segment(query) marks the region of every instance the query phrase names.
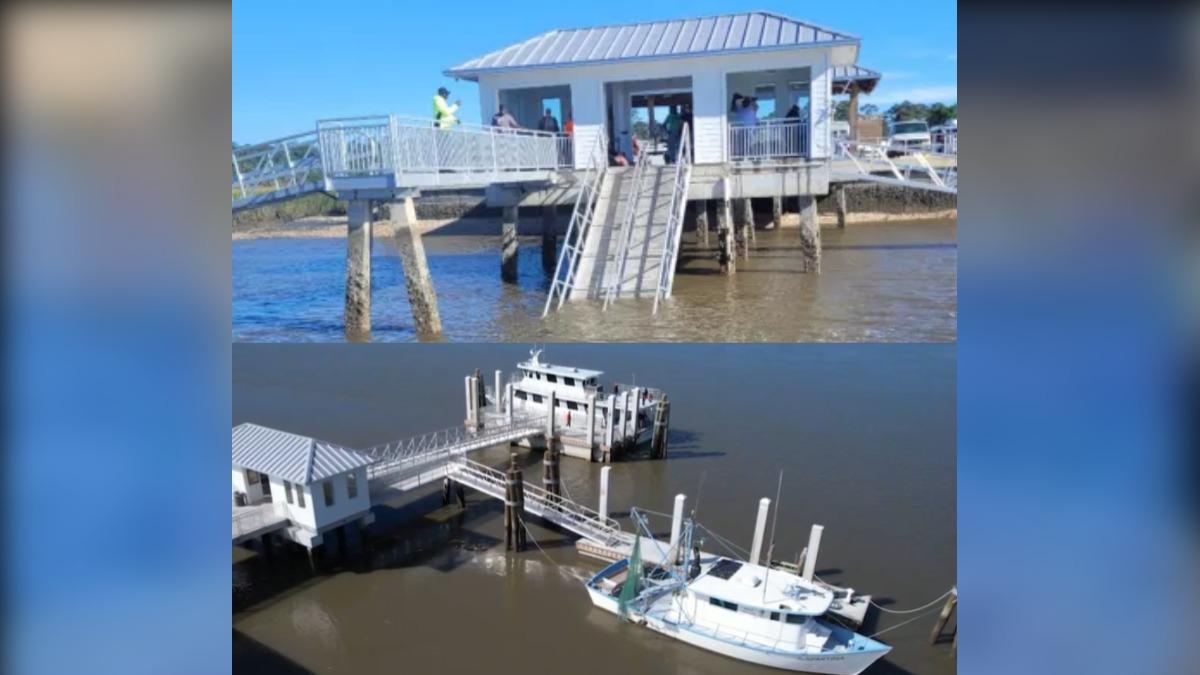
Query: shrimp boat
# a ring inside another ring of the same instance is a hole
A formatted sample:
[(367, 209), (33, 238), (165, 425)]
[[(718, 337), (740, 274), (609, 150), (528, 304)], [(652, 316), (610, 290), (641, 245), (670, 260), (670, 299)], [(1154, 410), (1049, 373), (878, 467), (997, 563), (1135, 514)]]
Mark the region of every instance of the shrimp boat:
[(672, 638), (733, 658), (785, 670), (836, 675), (857, 675), (890, 651), (890, 647), (823, 618), (835, 602), (834, 592), (792, 573), (719, 555), (701, 553), (698, 545), (692, 546), (693, 520), (686, 520), (678, 542), (668, 548), (641, 532), (650, 533), (644, 517), (634, 509), (631, 514), (640, 527), (629, 557), (618, 561), (600, 571), (585, 583), (593, 605)]

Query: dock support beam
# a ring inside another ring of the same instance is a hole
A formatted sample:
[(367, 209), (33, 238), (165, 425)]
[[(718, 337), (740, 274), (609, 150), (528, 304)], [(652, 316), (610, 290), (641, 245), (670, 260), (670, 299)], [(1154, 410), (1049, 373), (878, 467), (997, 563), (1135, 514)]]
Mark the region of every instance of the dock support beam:
[(502, 387), (502, 371), (498, 369), (494, 373), (494, 382), (495, 412), (498, 414), (503, 411), (504, 399), (504, 391)]
[(839, 229), (844, 229), (846, 225), (847, 210), (845, 188), (842, 184), (835, 189), (835, 197), (837, 221), (837, 225)]
[(767, 229), (774, 229), (782, 227), (783, 199), (782, 195), (777, 195), (772, 198), (772, 219), (770, 225)]
[(505, 411), (506, 415), (506, 420), (509, 425), (513, 424), (514, 412), (513, 389), (513, 384), (510, 383), (505, 386), (505, 398), (507, 402)]
[(802, 577), (807, 581), (811, 581), (815, 572), (815, 568), (819, 550), (820, 542), (824, 526), (815, 524), (811, 528), (809, 540), (804, 561), (804, 565)]
[(561, 499), (560, 477), (559, 466), (559, 453), (551, 443), (547, 448), (543, 455), (543, 489), (552, 496), (549, 498), (553, 501), (557, 501)]
[(367, 200), (353, 200), (348, 204), (347, 251), (344, 313), (344, 330), (346, 339), (350, 341), (369, 341), (371, 326), (371, 255), (372, 239), (371, 202)]
[(800, 197), (800, 225), (801, 253), (803, 257), (805, 271), (811, 271), (820, 274), (821, 243), (821, 234), (817, 217), (816, 200), (815, 196), (807, 195)]
[(428, 267), (422, 236), (418, 228), (418, 222), (413, 198), (409, 197), (391, 204), (391, 209), (394, 238), (403, 269), (407, 293), (416, 331), (420, 340), (425, 341), (439, 338), (442, 330), (436, 294)]
[(501, 277), (503, 282), (514, 283), (517, 279), (518, 247), (517, 232), (518, 206), (503, 207), (502, 214), (501, 253)]
[(600, 485), (598, 511), (601, 521), (607, 520), (608, 515), (608, 503), (609, 485), (611, 466), (603, 466), (600, 472)]
[(507, 550), (523, 551), (526, 544), (527, 538), (521, 518), (523, 511), (523, 477), (522, 472), (518, 467), (516, 453), (510, 453), (510, 466), (507, 472), (505, 510), (505, 520), (506, 546)]
[(761, 553), (765, 531), (765, 528), (771, 500), (767, 498), (761, 498), (759, 504), (755, 525), (752, 547), (749, 561), (752, 566), (760, 563)]
[(607, 400), (606, 404), (607, 410), (607, 420), (605, 434), (605, 449), (603, 455), (603, 461), (608, 464), (611, 460), (612, 450), (615, 440), (616, 433), (615, 426), (615, 416), (616, 408), (615, 403), (616, 395), (611, 395)]
[(741, 211), (743, 250), (743, 255), (748, 258), (751, 243), (756, 242), (755, 225), (753, 211), (753, 204), (751, 198), (743, 198), (740, 205)]
[(709, 200), (699, 200), (694, 203), (697, 209), (696, 214), (696, 228), (698, 240), (701, 246), (707, 247), (709, 243)]
[(595, 444), (595, 420), (596, 416), (595, 393), (590, 393), (587, 398), (586, 423), (586, 443), (589, 453), (591, 453)]
[(553, 204), (542, 207), (542, 263), (544, 271), (550, 274), (554, 273), (557, 263), (556, 249), (557, 239), (557, 226), (556, 222), (557, 208)]
[[(674, 501), (674, 506), (672, 518), (672, 526), (670, 540), (669, 551), (677, 549), (681, 544), (681, 534), (683, 513), (686, 497), (684, 494), (676, 494)], [(682, 551), (676, 551), (674, 558), (678, 559), (681, 555)]]

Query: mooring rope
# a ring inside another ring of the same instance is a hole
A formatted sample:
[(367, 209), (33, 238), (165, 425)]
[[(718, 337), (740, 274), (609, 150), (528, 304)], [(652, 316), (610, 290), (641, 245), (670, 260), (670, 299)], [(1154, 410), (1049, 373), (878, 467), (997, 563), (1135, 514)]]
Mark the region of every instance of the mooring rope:
[(555, 560), (548, 555), (540, 545), (526, 524), (521, 514), (517, 514), (517, 518), (527, 534), (541, 553), (555, 566), (560, 566)]
[[(923, 611), (934, 606), (956, 592), (955, 588), (951, 588), (940, 596), (926, 604), (912, 609), (900, 610), (890, 609), (880, 605), (872, 600), (868, 602), (870, 605), (883, 612), (893, 614), (901, 615), (910, 614)], [(830, 586), (836, 586), (825, 580), (814, 574), (814, 578)]]
[(913, 622), (932, 614), (932, 609), (924, 614), (918, 615), (902, 622), (894, 626), (878, 631), (875, 633), (866, 637), (871, 638), (875, 638), (875, 637)]

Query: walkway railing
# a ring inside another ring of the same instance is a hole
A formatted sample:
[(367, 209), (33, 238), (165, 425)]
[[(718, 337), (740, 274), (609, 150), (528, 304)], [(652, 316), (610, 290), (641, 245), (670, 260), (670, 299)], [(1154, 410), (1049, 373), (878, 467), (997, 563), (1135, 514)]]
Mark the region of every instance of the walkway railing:
[(324, 120), (317, 123), (325, 174), (331, 177), (357, 177), (394, 173), (398, 185), (404, 184), (406, 176), (422, 176), (426, 184), (443, 182), (459, 184), (464, 174), (482, 177), (499, 177), (508, 173), (524, 171), (550, 171), (573, 166), (571, 138), (553, 133), (465, 124), (442, 128), (429, 119), (394, 115)]
[(729, 149), (731, 161), (797, 158), (807, 157), (809, 152), (808, 123), (798, 118), (785, 118), (781, 119), (764, 119), (753, 125), (731, 124), (729, 128)]
[(552, 307), (559, 310), (572, 288), (579, 258), (594, 219), (596, 202), (608, 165), (607, 129), (602, 126), (593, 147), (586, 171), (579, 183), (580, 187), (569, 224), (563, 240), (563, 248), (560, 253), (552, 283), (542, 315), (546, 316)]
[(374, 464), (368, 466), (368, 479), (393, 478), (436, 462), (443, 462), (471, 451), (481, 449), (506, 441), (538, 434), (544, 431), (545, 415), (525, 415), (513, 418), (511, 423), (498, 424), (479, 430), (473, 430), (462, 425), (366, 449), (363, 453), (375, 460)]
[(915, 152), (905, 155), (899, 165), (875, 142), (838, 140), (837, 157), (849, 160), (854, 167), (853, 176), (872, 181), (952, 193), (957, 193), (957, 164), (940, 167), (933, 166), (923, 153)]
[(250, 507), (242, 507), (234, 511), (232, 519), (232, 538), (235, 540), (241, 537), (252, 534), (264, 529), (284, 522), (288, 520), (286, 516), (275, 513), (272, 503), (264, 503)]
[(265, 202), (285, 196), (292, 196), (321, 189), (324, 184), (321, 156), (316, 131), (289, 136), (254, 145), (234, 148), (232, 155), (232, 204), (234, 209)]
[(653, 312), (655, 315), (662, 298), (671, 296), (676, 262), (681, 239), (682, 228), (692, 167), (690, 153), (689, 132), (688, 125), (684, 124), (681, 133), (681, 140), (676, 162), (671, 201), (671, 209), (668, 221), (659, 270), (660, 276), (656, 291)]

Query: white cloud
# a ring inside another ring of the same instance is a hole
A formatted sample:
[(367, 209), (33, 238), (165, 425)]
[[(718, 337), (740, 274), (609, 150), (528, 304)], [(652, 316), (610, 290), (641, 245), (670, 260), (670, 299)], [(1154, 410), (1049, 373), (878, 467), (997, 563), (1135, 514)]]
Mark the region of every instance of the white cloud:
[[(881, 83), (880, 87), (874, 94), (861, 98), (859, 103), (873, 103), (880, 106), (906, 100), (916, 103), (927, 103), (940, 102), (949, 104), (957, 101), (957, 85), (931, 86), (902, 89), (888, 89)], [(883, 82), (887, 82), (886, 73)]]

